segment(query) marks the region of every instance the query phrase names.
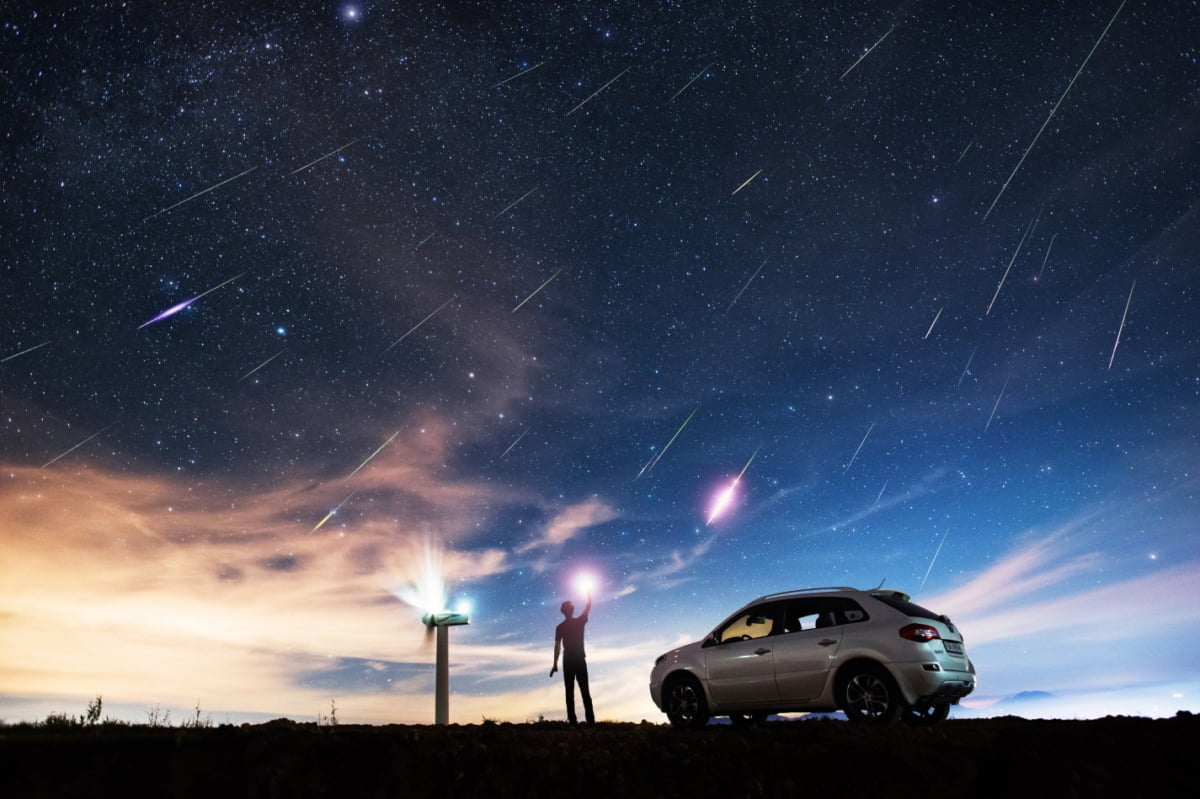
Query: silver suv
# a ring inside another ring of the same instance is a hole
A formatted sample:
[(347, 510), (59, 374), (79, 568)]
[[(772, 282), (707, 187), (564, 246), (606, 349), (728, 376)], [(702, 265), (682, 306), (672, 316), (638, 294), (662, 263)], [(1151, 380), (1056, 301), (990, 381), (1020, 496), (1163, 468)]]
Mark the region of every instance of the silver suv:
[(702, 640), (662, 654), (656, 661), (649, 680), (652, 699), (675, 727), (702, 727), (713, 716), (728, 716), (736, 723), (765, 718), (771, 713), (843, 711), (851, 721), (885, 723), (901, 717), (916, 724), (934, 724), (948, 717), (950, 706), (975, 690), (975, 669), (965, 651), (962, 635), (948, 619), (911, 602), (908, 594), (886, 589), (864, 590), (830, 586), (761, 596), (731, 615)]

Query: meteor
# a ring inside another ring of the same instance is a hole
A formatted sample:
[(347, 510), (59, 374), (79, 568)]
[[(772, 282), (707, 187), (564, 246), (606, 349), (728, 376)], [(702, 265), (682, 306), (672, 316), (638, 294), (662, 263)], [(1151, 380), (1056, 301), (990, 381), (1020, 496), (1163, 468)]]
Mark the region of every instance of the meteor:
[(567, 112), (565, 116), (569, 116), (573, 113), (578, 110), (631, 69), (627, 68), (610, 80), (569, 111)]
[(176, 314), (185, 309), (201, 298), (225, 286), (241, 277), (245, 273), (241, 273), (194, 297), (169, 308), (141, 325), (136, 329), (140, 330), (146, 327)]
[(896, 26), (894, 25), (856, 61), (840, 76), (839, 80), (843, 79), (853, 70), (875, 49), (894, 31)]
[(112, 427), (113, 423), (105, 427), (47, 462), (41, 468), (46, 468), (67, 455), (83, 446), (103, 433)]
[(733, 500), (736, 487), (761, 449), (761, 444), (754, 452), (739, 473), (721, 493), (716, 497), (705, 525), (709, 525), (727, 510)]
[(927, 332), (923, 338), (923, 340), (927, 340), (932, 331), (944, 309), (944, 305), (943, 307), (939, 309), (927, 331)]
[(845, 468), (845, 472), (850, 468), (860, 452), (873, 429), (876, 423), (872, 422), (850, 461)]
[(1035, 282), (1040, 282), (1043, 276), (1044, 272), (1052, 247), (1057, 236), (1058, 235), (1054, 233), (1048, 246), (1039, 272), (1035, 279)]
[(340, 508), (348, 502), (358, 493), (359, 489), (355, 489), (353, 492), (340, 502), (317, 523), (308, 534), (310, 535), (318, 530), (336, 514)]
[(273, 355), (241, 377), (237, 382), (241, 382), (263, 368), (285, 351), (281, 349), (281, 350)]
[(500, 457), (503, 458), (513, 449), (514, 449), (517, 445), (533, 427), (528, 427), (515, 439), (501, 455)]
[(398, 436), (400, 431), (398, 430), (369, 456), (354, 470), (345, 478), (348, 479), (362, 469)]
[(1008, 187), (1020, 168), (1068, 94), (1122, 10), (1127, 0), (1123, 0), (1075, 74), (1026, 149), (983, 216), (985, 221)]
[(511, 203), (493, 217), (493, 219), (496, 219), (503, 215), (521, 202), (537, 190), (541, 186), (539, 184)]
[(516, 306), (512, 309), (511, 313), (514, 313), (540, 292), (562, 272), (566, 268), (564, 267), (558, 270), (549, 278)]
[(734, 196), (757, 177), (764, 170), (760, 169), (747, 179), (732, 192), (730, 196)]
[(305, 170), (334, 155), (362, 140), (362, 136), (348, 143), (288, 173), (289, 176)]
[(1010, 270), (1016, 259), (1025, 241), (1037, 220), (1037, 216), (1027, 227), (1025, 232), (1019, 242), (998, 285), (993, 297), (985, 312), (985, 316), (989, 314), (1005, 282)]
[(240, 178), (259, 168), (256, 166), (194, 194), (187, 198), (160, 210), (146, 217), (142, 220), (143, 224), (151, 219), (174, 209), (224, 185)]
[(711, 67), (717, 62), (714, 60), (706, 65), (666, 102), (671, 102), (675, 99), (694, 83)]
[(1011, 375), (1011, 370), (1006, 377), (1006, 379), (994, 405), (988, 420), (985, 426), (985, 431), (987, 431), (991, 424), (1001, 401), (1006, 391)]
[(769, 259), (765, 259), (737, 293), (729, 305), (726, 310), (729, 311), (762, 270)]
[(1127, 302), (1117, 334), (1113, 349), (1111, 354), (1108, 369), (1111, 370), (1123, 330), (1132, 298), (1133, 291), (1136, 285), (1136, 280), (1132, 283)]
[(659, 453), (654, 456), (644, 465), (635, 478), (635, 480), (641, 477), (643, 473), (653, 468), (666, 452), (694, 416), (700, 406), (697, 406), (679, 427), (671, 438)]
[(384, 354), (389, 351), (400, 343), (448, 305), (455, 298), (453, 296), (419, 322), (384, 350)]
[(540, 62), (532, 66), (497, 83), (490, 87), (490, 88), (494, 89), (506, 84), (543, 66), (545, 62)]
[(0, 364), (14, 359), (43, 347), (50, 343), (50, 340), (10, 355), (0, 359)]

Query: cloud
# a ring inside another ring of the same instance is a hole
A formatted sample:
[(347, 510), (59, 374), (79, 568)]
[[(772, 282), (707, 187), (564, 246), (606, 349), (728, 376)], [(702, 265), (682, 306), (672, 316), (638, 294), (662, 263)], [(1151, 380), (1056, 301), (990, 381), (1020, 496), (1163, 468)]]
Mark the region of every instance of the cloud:
[(518, 554), (524, 554), (533, 550), (559, 547), (573, 539), (587, 528), (608, 522), (617, 517), (618, 513), (615, 508), (597, 497), (592, 497), (582, 502), (566, 507), (547, 523), (537, 538), (520, 546), (516, 550)]

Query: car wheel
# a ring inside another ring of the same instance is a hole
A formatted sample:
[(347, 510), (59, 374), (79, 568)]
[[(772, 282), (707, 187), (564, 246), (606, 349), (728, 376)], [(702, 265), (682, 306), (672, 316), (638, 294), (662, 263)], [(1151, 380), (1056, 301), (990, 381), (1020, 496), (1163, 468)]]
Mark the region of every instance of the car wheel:
[(910, 706), (904, 710), (902, 717), (905, 722), (913, 725), (924, 726), (929, 726), (939, 723), (948, 717), (950, 710), (950, 703), (938, 703), (918, 708)]
[(841, 679), (839, 695), (842, 708), (851, 722), (860, 722), (881, 724), (893, 722), (899, 715), (901, 707), (899, 690), (894, 680), (883, 668), (869, 663), (865, 663), (851, 667)]
[(702, 688), (695, 678), (688, 676), (673, 677), (668, 683), (666, 690), (666, 713), (672, 726), (679, 728), (700, 728), (706, 725), (709, 719), (707, 704)]

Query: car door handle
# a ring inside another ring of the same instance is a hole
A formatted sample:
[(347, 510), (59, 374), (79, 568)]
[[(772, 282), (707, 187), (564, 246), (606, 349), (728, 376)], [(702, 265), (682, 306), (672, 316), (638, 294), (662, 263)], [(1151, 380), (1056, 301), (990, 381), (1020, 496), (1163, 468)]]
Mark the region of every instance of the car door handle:
[(768, 654), (773, 650), (766, 648), (759, 648), (754, 651), (754, 654), (759, 655), (763, 655)]
[(835, 639), (830, 639), (826, 638), (818, 642), (820, 646), (828, 646), (833, 645), (839, 642)]

